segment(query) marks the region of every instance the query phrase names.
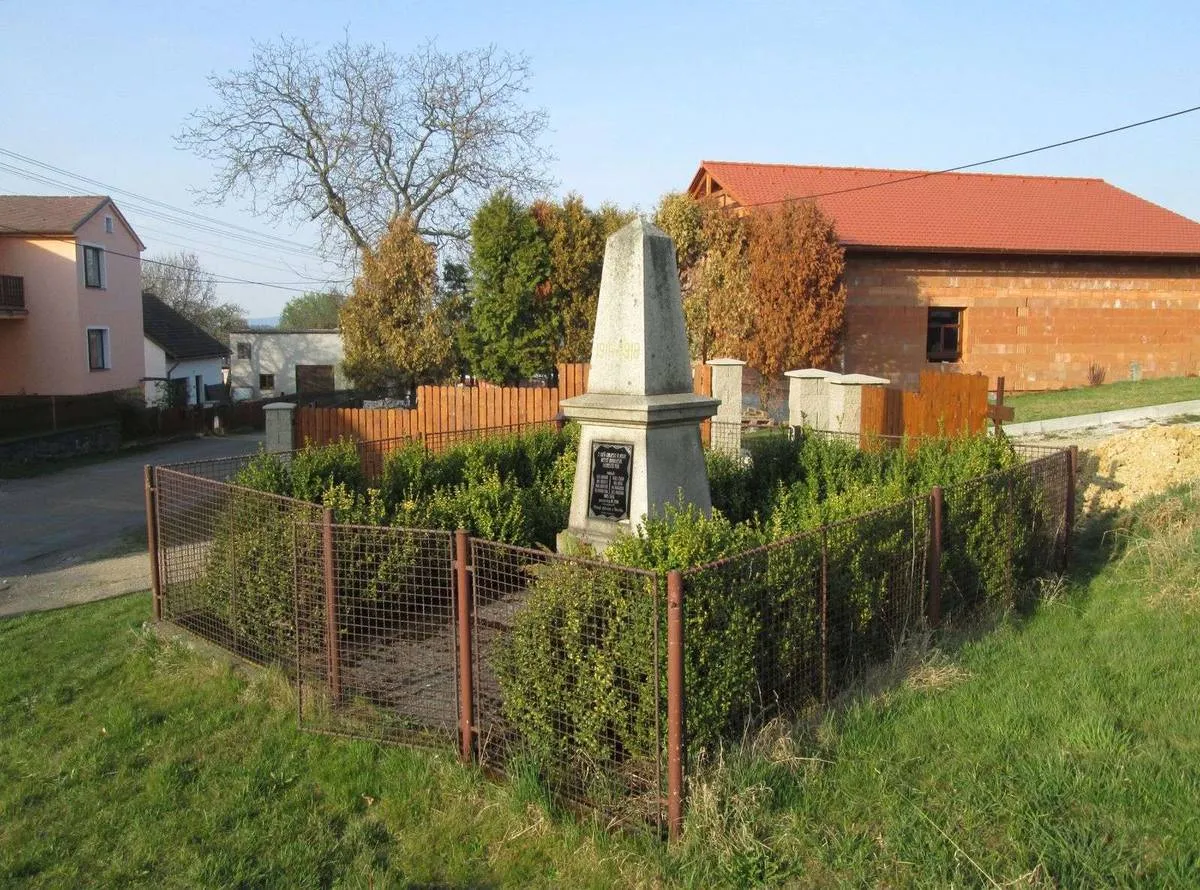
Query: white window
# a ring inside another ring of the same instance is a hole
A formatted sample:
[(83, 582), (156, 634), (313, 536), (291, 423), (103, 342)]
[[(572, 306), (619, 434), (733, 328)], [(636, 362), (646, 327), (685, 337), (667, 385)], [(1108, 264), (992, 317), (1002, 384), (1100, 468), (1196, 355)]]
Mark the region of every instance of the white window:
[(105, 216), (105, 232), (108, 234), (112, 234), (114, 230), (113, 222), (113, 218), (110, 216)]
[(87, 346), (89, 366), (90, 370), (95, 371), (111, 369), (111, 358), (109, 338), (109, 329), (105, 327), (88, 327), (87, 332)]
[(89, 288), (103, 288), (105, 284), (105, 271), (104, 252), (103, 248), (84, 245), (83, 250), (85, 286)]

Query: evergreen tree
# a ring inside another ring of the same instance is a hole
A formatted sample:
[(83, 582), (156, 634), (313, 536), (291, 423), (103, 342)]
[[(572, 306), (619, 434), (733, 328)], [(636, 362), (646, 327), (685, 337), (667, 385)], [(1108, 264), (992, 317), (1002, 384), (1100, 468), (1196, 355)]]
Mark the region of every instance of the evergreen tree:
[(511, 383), (551, 368), (559, 340), (549, 298), (549, 249), (531, 212), (506, 192), (496, 192), (480, 208), (471, 223), (471, 291), (470, 326), (463, 339), (464, 351), (475, 376), (497, 383)]

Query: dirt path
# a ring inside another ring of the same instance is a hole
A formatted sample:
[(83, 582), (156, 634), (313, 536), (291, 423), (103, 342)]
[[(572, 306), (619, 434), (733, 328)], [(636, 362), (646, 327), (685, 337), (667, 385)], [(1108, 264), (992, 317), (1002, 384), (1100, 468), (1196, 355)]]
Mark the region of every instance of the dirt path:
[(198, 438), (63, 471), (25, 479), (0, 480), (0, 616), (63, 606), (149, 588), (149, 567), (145, 553), (145, 524), (143, 479), (144, 465), (233, 456), (257, 450), (262, 434), (216, 437)]

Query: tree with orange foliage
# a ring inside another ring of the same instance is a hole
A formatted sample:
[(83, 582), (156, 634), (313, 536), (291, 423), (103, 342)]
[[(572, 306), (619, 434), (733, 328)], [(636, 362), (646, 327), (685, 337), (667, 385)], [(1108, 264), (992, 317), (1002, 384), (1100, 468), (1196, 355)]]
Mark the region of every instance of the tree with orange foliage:
[(755, 332), (746, 340), (748, 362), (766, 377), (775, 377), (787, 369), (832, 366), (839, 353), (845, 318), (844, 251), (839, 245), (833, 223), (813, 202), (792, 202), (755, 210), (748, 218), (749, 289), (752, 296)]
[(438, 381), (446, 376), (452, 353), (452, 339), (446, 321), (436, 303), (436, 261), (434, 247), (423, 239), (408, 217), (395, 217), (378, 245), (363, 252), (362, 270), (354, 281), (350, 297), (341, 306), (339, 316), (345, 354), (342, 368), (358, 388), (402, 392), (416, 384)]

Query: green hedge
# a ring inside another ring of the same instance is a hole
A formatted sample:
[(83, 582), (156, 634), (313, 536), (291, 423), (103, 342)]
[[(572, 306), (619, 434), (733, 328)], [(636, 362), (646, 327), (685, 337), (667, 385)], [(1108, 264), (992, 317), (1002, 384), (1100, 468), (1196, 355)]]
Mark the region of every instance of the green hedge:
[[(699, 746), (734, 734), (764, 708), (797, 707), (821, 692), (819, 590), (822, 526), (833, 526), (827, 534), (830, 692), (870, 661), (890, 653), (903, 626), (918, 615), (926, 568), (921, 561), (927, 517), (924, 501), (909, 503), (935, 485), (947, 487), (945, 571), (950, 589), (968, 591), (947, 605), (966, 609), (987, 599), (1006, 604), (1029, 566), (1030, 528), (1040, 506), (1032, 485), (1015, 469), (1023, 462), (1004, 438), (924, 442), (919, 448), (866, 452), (834, 439), (777, 437), (754, 439), (749, 462), (710, 453), (708, 463), (715, 510), (711, 519), (688, 506), (672, 506), (644, 523), (637, 536), (618, 537), (605, 553), (612, 562), (662, 573), (730, 558), (723, 567), (686, 575), (686, 675), (689, 737)], [(528, 608), (519, 613), (515, 630), (501, 643), (500, 676), (509, 721), (543, 750), (567, 759), (574, 750), (619, 761), (623, 751), (649, 751), (654, 725), (631, 720), (617, 721), (623, 732), (596, 735), (597, 710), (611, 712), (614, 690), (622, 690), (621, 714), (643, 714), (654, 696), (646, 668), (650, 647), (608, 646), (606, 633), (593, 634), (591, 646), (564, 635), (577, 626), (619, 627), (622, 643), (652, 639), (653, 614), (628, 602), (635, 593), (577, 569), (545, 570), (532, 581)], [(616, 684), (613, 677), (642, 677), (641, 682)], [(912, 594), (908, 603), (896, 602), (897, 589)], [(619, 739), (619, 746), (601, 747), (602, 739)]]

